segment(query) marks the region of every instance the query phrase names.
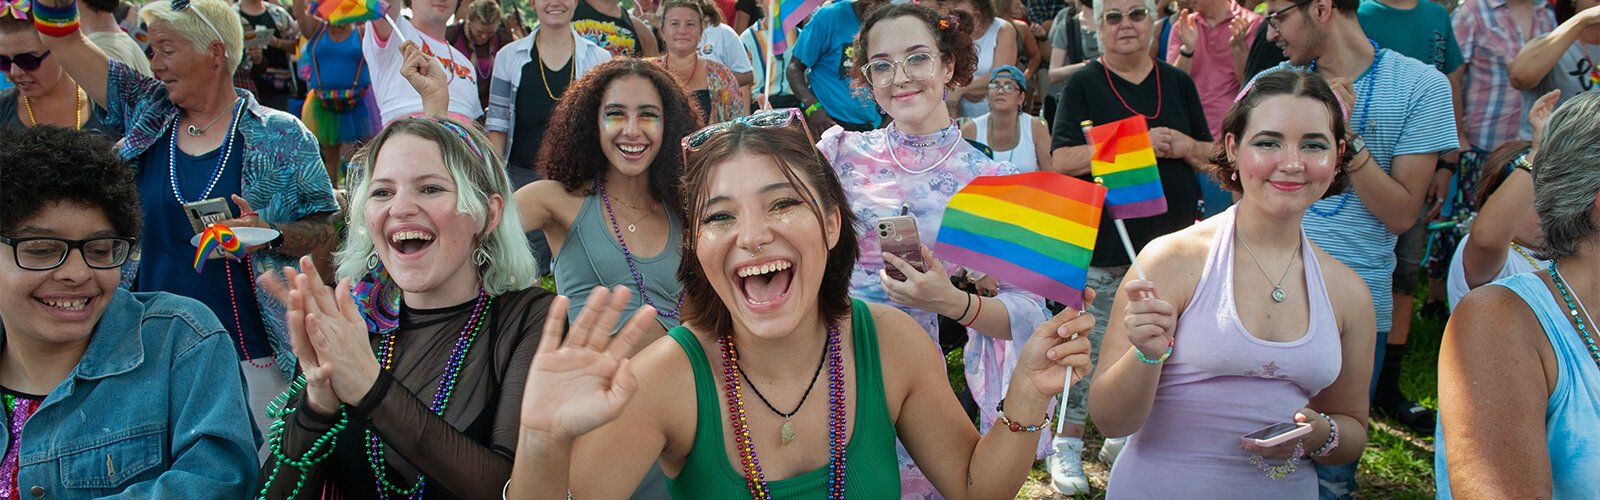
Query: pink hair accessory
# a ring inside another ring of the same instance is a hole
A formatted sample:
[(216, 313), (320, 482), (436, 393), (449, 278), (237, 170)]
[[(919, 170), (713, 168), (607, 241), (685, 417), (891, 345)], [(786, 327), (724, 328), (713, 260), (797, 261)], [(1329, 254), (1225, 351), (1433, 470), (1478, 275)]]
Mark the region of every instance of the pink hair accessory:
[(0, 18), (9, 15), (19, 20), (29, 20), (29, 13), (31, 9), (31, 0), (0, 0)]

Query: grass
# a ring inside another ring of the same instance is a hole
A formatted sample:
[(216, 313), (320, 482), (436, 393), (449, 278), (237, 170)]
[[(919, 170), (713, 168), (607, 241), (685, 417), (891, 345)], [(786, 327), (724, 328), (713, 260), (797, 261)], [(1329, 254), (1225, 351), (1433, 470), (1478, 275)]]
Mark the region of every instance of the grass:
[[(1357, 478), (1359, 489), (1353, 494), (1358, 498), (1399, 499), (1416, 499), (1433, 498), (1435, 494), (1433, 474), (1433, 435), (1413, 433), (1401, 424), (1374, 411), (1366, 449), (1360, 461)], [(1412, 309), (1413, 313), (1407, 356), (1403, 359), (1400, 383), (1401, 389), (1409, 398), (1431, 409), (1437, 409), (1437, 354), (1445, 324), (1443, 320), (1421, 316), (1416, 313), (1422, 306), (1421, 297), (1426, 297), (1426, 288), (1419, 287)], [(1102, 438), (1092, 423), (1086, 424), (1084, 466), (1092, 486), (1092, 493), (1076, 495), (1075, 499), (1103, 499), (1110, 466), (1099, 462), (1097, 455)], [(1045, 460), (1035, 463), (1028, 481), (1018, 495), (1018, 499), (1059, 499), (1068, 497), (1056, 493), (1051, 487)], [(961, 353), (959, 349), (946, 356), (951, 383), (958, 391), (965, 386)]]

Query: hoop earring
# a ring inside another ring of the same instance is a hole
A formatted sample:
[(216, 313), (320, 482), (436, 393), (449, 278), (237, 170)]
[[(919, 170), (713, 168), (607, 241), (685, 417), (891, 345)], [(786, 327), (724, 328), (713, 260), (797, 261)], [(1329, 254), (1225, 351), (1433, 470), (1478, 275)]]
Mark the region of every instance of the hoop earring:
[(367, 268), (370, 271), (375, 269), (382, 263), (375, 251), (369, 254), (366, 260)]
[(492, 262), (492, 258), (488, 253), (483, 246), (478, 246), (473, 253), (473, 260), (476, 265), (481, 268), (486, 267)]

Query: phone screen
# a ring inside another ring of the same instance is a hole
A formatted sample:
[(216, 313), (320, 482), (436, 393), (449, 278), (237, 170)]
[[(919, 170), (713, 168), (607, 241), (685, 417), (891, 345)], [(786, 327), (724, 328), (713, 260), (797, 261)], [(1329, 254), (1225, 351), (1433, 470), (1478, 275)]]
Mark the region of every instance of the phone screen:
[(1245, 438), (1265, 441), (1284, 433), (1297, 429), (1299, 425), (1292, 423), (1278, 423), (1253, 432), (1244, 436)]

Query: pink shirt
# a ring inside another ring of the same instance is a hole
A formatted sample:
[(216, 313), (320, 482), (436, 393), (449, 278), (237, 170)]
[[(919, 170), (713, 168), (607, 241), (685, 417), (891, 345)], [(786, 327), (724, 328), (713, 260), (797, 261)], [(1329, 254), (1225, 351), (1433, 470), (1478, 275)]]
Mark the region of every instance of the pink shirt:
[[(1225, 114), (1233, 103), (1243, 81), (1235, 72), (1231, 43), (1231, 26), (1233, 18), (1242, 17), (1250, 21), (1246, 46), (1253, 44), (1255, 31), (1261, 28), (1264, 17), (1242, 7), (1236, 3), (1230, 2), (1229, 15), (1213, 25), (1197, 12), (1189, 14), (1197, 20), (1198, 34), (1195, 47), (1190, 47), (1194, 52), (1189, 73), (1197, 89), (1211, 136), (1220, 140), (1220, 127)], [(1167, 63), (1176, 65), (1180, 57), (1181, 40), (1175, 26), (1167, 42)]]

